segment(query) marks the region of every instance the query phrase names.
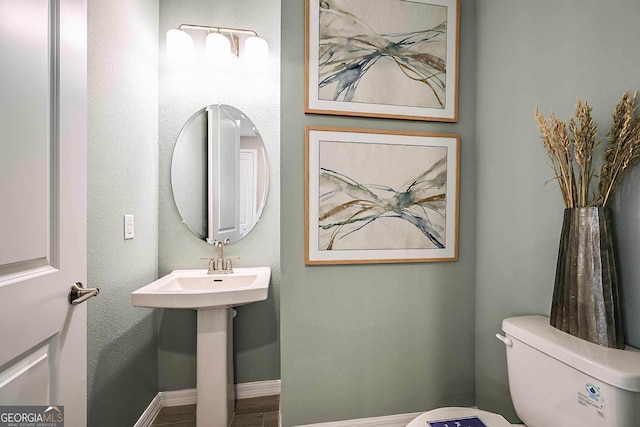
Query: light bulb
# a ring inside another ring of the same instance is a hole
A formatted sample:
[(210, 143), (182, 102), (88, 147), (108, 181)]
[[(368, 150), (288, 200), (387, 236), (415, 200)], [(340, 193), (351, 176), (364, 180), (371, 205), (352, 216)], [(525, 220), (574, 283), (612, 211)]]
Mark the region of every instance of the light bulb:
[(229, 39), (221, 33), (209, 33), (206, 38), (206, 54), (209, 62), (215, 65), (228, 65), (231, 58), (231, 44)]
[(248, 59), (253, 62), (265, 62), (268, 58), (269, 54), (268, 45), (266, 41), (256, 35), (248, 38), (245, 42), (245, 53)]
[(193, 41), (190, 35), (179, 29), (172, 29), (167, 32), (166, 41), (166, 50), (168, 59), (174, 63), (183, 64), (189, 64), (193, 62)]

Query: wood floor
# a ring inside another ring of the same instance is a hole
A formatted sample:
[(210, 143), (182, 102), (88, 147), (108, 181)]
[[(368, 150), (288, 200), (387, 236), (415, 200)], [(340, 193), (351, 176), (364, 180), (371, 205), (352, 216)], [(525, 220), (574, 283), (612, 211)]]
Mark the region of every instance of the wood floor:
[[(279, 396), (269, 396), (236, 400), (236, 406), (235, 413), (232, 419), (231, 427), (278, 427), (279, 417)], [(163, 407), (152, 424), (153, 427), (196, 427), (195, 417), (196, 415), (196, 404), (192, 405)]]

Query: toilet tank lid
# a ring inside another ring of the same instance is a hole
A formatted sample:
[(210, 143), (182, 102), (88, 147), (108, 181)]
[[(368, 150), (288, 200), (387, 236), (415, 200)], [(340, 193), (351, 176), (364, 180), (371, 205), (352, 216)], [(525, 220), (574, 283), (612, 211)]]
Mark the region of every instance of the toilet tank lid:
[(561, 331), (551, 326), (548, 317), (536, 315), (515, 317), (503, 320), (502, 329), (508, 335), (566, 364), (610, 385), (633, 392), (640, 392), (640, 351), (627, 345), (625, 350), (621, 350), (603, 347), (578, 338)]

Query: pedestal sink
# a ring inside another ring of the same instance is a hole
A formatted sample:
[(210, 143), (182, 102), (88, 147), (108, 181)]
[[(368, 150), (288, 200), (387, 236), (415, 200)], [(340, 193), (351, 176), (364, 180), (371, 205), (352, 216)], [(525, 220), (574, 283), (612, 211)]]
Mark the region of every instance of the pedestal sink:
[(207, 270), (177, 270), (131, 293), (132, 305), (143, 307), (197, 309), (197, 405), (196, 422), (198, 427), (227, 427), (234, 410), (235, 398), (233, 376), (233, 350), (232, 307), (267, 299), (271, 271), (269, 267), (256, 267), (252, 268), (236, 268), (233, 273), (217, 274), (207, 274)]

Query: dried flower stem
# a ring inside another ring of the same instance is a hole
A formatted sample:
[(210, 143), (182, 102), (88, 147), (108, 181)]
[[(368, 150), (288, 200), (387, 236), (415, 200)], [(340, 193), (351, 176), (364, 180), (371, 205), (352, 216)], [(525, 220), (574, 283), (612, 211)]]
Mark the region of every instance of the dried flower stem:
[(588, 206), (588, 200), (590, 183), (593, 176), (593, 153), (598, 143), (596, 140), (597, 126), (591, 116), (592, 109), (587, 102), (583, 103), (578, 99), (576, 105), (576, 113), (577, 123), (572, 117), (570, 120), (570, 128), (574, 143), (574, 153), (576, 162), (580, 168), (577, 206)]
[(640, 117), (635, 117), (637, 92), (632, 96), (627, 91), (618, 104), (612, 117), (613, 121), (609, 135), (609, 142), (605, 151), (605, 162), (602, 168), (599, 188), (602, 206), (608, 206), (619, 184), (627, 171), (638, 162), (640, 154), (640, 128), (639, 123)]
[(554, 178), (558, 180), (563, 198), (567, 207), (574, 207), (576, 190), (572, 158), (572, 145), (567, 133), (565, 124), (552, 113), (548, 122), (540, 112), (537, 107), (535, 113), (540, 125), (539, 129), (542, 135), (543, 143), (548, 153), (555, 176)]

